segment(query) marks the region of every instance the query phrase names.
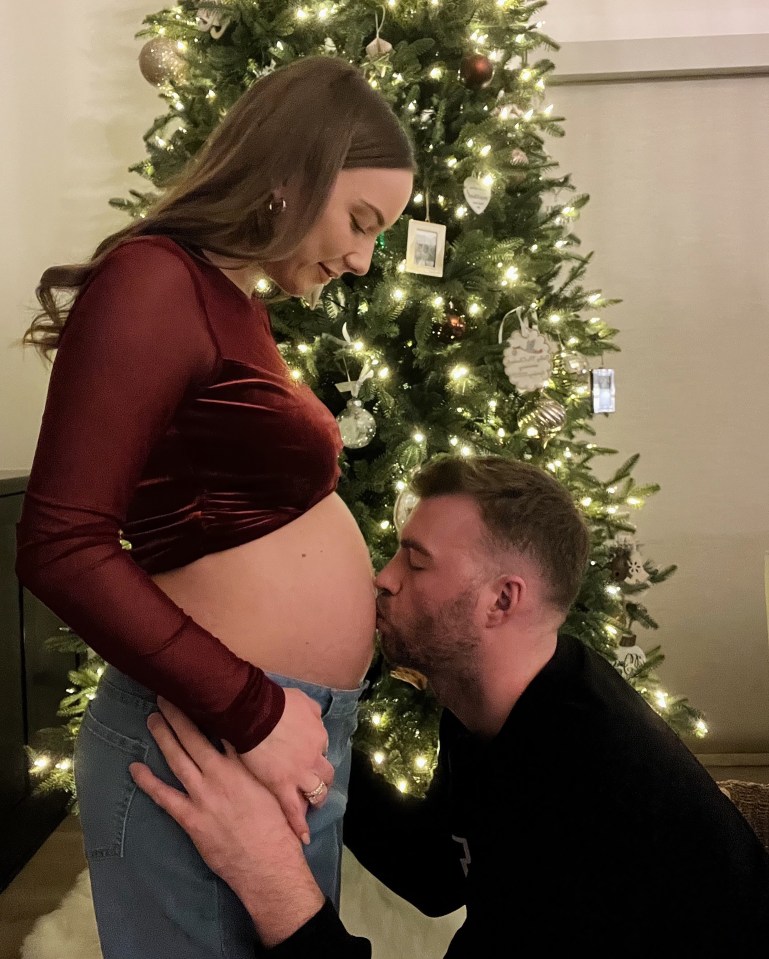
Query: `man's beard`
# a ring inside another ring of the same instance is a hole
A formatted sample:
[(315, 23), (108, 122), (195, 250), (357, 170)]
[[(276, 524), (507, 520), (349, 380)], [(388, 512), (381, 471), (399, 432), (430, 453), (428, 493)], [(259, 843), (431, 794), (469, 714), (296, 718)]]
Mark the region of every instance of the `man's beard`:
[(450, 674), (453, 680), (474, 675), (473, 665), (479, 641), (472, 619), (477, 593), (477, 589), (471, 588), (433, 613), (425, 611), (407, 623), (395, 625), (387, 616), (386, 604), (383, 604), (386, 622), (381, 634), (383, 652), (390, 665), (410, 668), (422, 673), (432, 685), (444, 673)]

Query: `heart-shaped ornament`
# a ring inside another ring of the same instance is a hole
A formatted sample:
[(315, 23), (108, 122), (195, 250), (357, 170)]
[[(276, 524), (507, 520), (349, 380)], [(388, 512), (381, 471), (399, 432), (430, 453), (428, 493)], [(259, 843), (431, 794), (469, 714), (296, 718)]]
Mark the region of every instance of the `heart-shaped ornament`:
[(482, 213), (487, 207), (491, 198), (491, 188), (482, 181), (473, 177), (469, 177), (464, 180), (463, 189), (464, 195), (467, 202), (471, 209), (477, 214)]

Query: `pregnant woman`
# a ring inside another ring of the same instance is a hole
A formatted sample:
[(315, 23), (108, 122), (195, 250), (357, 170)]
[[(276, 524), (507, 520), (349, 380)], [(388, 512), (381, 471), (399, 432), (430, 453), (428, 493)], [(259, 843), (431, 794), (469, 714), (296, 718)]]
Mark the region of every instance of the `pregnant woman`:
[[(341, 443), (334, 417), (306, 386), (294, 382), (276, 346), (265, 306), (253, 293), (264, 276), (287, 295), (311, 299), (332, 277), (367, 273), (377, 235), (398, 219), (411, 194), (414, 164), (410, 143), (387, 103), (347, 61), (319, 56), (298, 61), (257, 80), (232, 107), (186, 171), (143, 218), (104, 240), (88, 263), (47, 269), (37, 290), (42, 309), (25, 337), (47, 355), (57, 352), (18, 535), (17, 570), (21, 581), (109, 663), (82, 723), (75, 754), (76, 786), (104, 959), (250, 959), (258, 948), (250, 921), (234, 895), (207, 867), (178, 826), (134, 786), (127, 768), (137, 758), (170, 783), (176, 782), (145, 727), (158, 693), (187, 712), (214, 743), (231, 742), (249, 770), (274, 792), (296, 832), (305, 840), (308, 862), (325, 894), (338, 903), (342, 820), (358, 699), (373, 650), (375, 614), (371, 564), (364, 539), (336, 490)], [(68, 310), (54, 291), (71, 294)]]

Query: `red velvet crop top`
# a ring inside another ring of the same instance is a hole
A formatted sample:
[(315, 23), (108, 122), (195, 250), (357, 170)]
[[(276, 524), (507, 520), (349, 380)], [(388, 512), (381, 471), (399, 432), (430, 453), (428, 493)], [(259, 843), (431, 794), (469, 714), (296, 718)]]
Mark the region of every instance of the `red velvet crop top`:
[[(217, 268), (162, 236), (131, 239), (112, 252), (79, 295), (64, 331), (53, 368), (40, 433), (17, 534), (17, 572), (21, 581), (106, 661), (179, 706), (204, 727), (245, 752), (267, 736), (282, 715), (284, 692), (258, 669), (239, 658), (180, 609), (147, 575), (183, 566), (199, 557), (256, 539), (292, 521), (336, 489), (341, 442), (335, 418), (307, 387), (293, 382), (274, 341), (265, 305), (248, 297)], [(130, 552), (120, 547), (120, 531), (133, 544)]]

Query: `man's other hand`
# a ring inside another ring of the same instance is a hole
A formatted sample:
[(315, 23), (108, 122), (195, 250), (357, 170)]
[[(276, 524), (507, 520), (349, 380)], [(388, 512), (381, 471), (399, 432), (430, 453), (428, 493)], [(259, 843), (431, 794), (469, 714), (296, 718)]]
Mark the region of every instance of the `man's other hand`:
[(147, 723), (153, 737), (185, 792), (180, 791), (158, 779), (144, 763), (133, 763), (129, 768), (134, 781), (188, 833), (207, 865), (231, 887), (250, 913), (260, 937), (267, 947), (283, 941), (307, 921), (323, 906), (324, 898), (307, 867), (300, 842), (289, 825), (277, 800), (246, 768), (231, 745), (224, 742), (225, 754), (220, 753), (182, 712), (165, 700), (158, 699), (159, 713), (150, 714)]

